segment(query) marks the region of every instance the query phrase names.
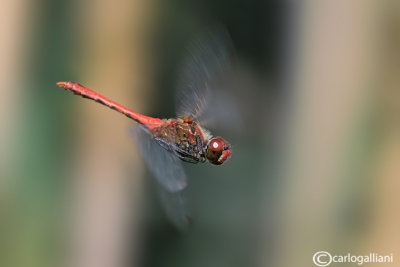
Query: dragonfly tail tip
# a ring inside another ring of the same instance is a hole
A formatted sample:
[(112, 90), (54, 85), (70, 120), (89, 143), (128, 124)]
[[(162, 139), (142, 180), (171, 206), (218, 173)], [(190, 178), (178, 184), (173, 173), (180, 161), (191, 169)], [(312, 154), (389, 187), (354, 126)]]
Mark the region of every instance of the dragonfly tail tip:
[(67, 82), (58, 82), (56, 83), (57, 85), (58, 86), (65, 89), (67, 84)]

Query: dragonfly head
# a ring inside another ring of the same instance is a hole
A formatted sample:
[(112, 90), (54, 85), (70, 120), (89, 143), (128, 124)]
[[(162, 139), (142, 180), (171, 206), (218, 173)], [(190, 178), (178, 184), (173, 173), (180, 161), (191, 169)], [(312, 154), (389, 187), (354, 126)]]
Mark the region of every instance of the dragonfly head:
[(206, 153), (206, 158), (213, 164), (219, 165), (226, 161), (230, 155), (231, 153), (231, 149), (229, 144), (227, 141), (220, 137), (216, 137), (211, 139), (208, 143)]

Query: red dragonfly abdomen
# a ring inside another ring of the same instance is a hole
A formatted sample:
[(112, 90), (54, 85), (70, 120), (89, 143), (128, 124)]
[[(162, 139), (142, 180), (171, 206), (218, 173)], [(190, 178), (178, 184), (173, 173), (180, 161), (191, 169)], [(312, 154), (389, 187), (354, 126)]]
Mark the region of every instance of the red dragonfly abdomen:
[(62, 88), (71, 92), (77, 95), (81, 95), (82, 97), (90, 99), (102, 104), (123, 114), (139, 123), (146, 125), (151, 130), (154, 126), (164, 124), (164, 122), (160, 119), (146, 116), (133, 111), (95, 92), (90, 89), (83, 86), (77, 83), (69, 82), (58, 82), (57, 85)]

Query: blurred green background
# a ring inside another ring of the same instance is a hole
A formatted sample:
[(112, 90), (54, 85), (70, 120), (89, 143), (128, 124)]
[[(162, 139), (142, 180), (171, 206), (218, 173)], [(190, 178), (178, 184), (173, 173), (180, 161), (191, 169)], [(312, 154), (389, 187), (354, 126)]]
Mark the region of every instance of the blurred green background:
[[(315, 252), (325, 250), (335, 254), (367, 255), (371, 253), (393, 254), (397, 266), (400, 249), (400, 215), (398, 211), (400, 200), (400, 90), (400, 5), (394, 1), (287, 1), (278, 3), (258, 0), (242, 1), (125, 0), (111, 1), (90, 0), (74, 1), (5, 0), (2, 5), (0, 54), (0, 266), (97, 266), (313, 266), (312, 257)], [(226, 112), (231, 115), (225, 126), (210, 130), (233, 143), (233, 153), (229, 162), (217, 167), (209, 164), (185, 165), (189, 180), (187, 196), (195, 223), (185, 232), (180, 232), (166, 219), (157, 196), (154, 182), (129, 135), (130, 120), (97, 104), (73, 96), (54, 85), (59, 81), (79, 82), (138, 112), (157, 117), (173, 117), (175, 88), (181, 60), (187, 55), (186, 46), (197, 34), (215, 24), (224, 25), (230, 34), (236, 50), (234, 62), (222, 89), (231, 104)]]

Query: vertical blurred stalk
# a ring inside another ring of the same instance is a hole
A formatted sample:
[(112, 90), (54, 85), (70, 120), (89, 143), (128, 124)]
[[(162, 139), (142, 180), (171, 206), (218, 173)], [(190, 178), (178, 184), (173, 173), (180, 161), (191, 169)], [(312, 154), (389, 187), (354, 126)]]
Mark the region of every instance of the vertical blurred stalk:
[[(70, 266), (79, 267), (87, 266), (108, 267), (125, 266), (127, 257), (131, 260), (137, 258), (138, 233), (135, 229), (140, 203), (141, 167), (138, 163), (138, 157), (128, 131), (133, 122), (120, 114), (97, 104), (87, 102), (82, 105), (81, 129), (76, 156), (79, 160), (75, 184), (75, 203), (74, 207), (75, 227), (72, 237), (72, 260)], [(81, 5), (76, 11), (79, 25), (84, 54), (76, 62), (82, 75), (79, 82), (122, 104), (133, 108), (139, 112), (143, 110), (143, 90), (148, 90), (150, 84), (147, 79), (149, 70), (149, 52), (146, 45), (148, 34), (150, 1), (132, 1), (124, 0), (116, 2), (96, 0), (77, 1)]]
[(15, 184), (15, 170), (19, 167), (15, 165), (16, 153), (15, 147), (17, 140), (17, 134), (19, 125), (19, 119), (21, 115), (19, 105), (21, 98), (23, 83), (22, 77), (26, 75), (25, 65), (27, 60), (27, 45), (30, 39), (29, 33), (31, 28), (27, 26), (31, 20), (33, 8), (32, 1), (22, 0), (6, 0), (1, 2), (0, 15), (0, 33), (2, 37), (0, 43), (0, 141), (0, 266), (11, 266), (15, 258), (14, 250), (18, 242), (13, 240), (15, 237), (13, 232), (9, 230), (9, 226), (13, 221), (15, 213), (12, 203), (13, 199), (13, 187)]
[(30, 29), (25, 25), (29, 25), (28, 21), (31, 19), (30, 12), (32, 9), (29, 1), (23, 0), (4, 0), (0, 12), (0, 32), (2, 36), (0, 44), (0, 56), (1, 60), (0, 65), (0, 136), (0, 197), (7, 192), (5, 182), (6, 178), (10, 176), (14, 153), (14, 142), (17, 142), (11, 138), (16, 136), (18, 115), (18, 103), (20, 99), (21, 90), (17, 90), (22, 87), (21, 76), (24, 76), (24, 60), (26, 60), (26, 50), (29, 37), (28, 33)]
[[(347, 251), (349, 245), (345, 230), (338, 212), (343, 204), (341, 197), (351, 196), (358, 193), (346, 191), (347, 185), (352, 186), (348, 178), (353, 178), (346, 162), (349, 158), (349, 153), (354, 155), (358, 143), (353, 141), (355, 128), (367, 111), (372, 91), (369, 85), (378, 69), (376, 64), (376, 15), (374, 11), (379, 2), (367, 1), (303, 1), (299, 20), (296, 25), (299, 43), (293, 46), (298, 48), (292, 87), (292, 94), (287, 131), (286, 147), (284, 153), (283, 188), (281, 197), (282, 221), (279, 232), (280, 248), (274, 266), (312, 266), (312, 254), (320, 250), (328, 250), (338, 244), (340, 249)], [(362, 132), (360, 138), (367, 133)]]
[(380, 112), (381, 126), (383, 130), (382, 134), (380, 150), (378, 152), (378, 167), (374, 177), (377, 182), (374, 192), (375, 200), (373, 206), (371, 227), (363, 243), (366, 250), (371, 248), (382, 253), (388, 254), (393, 253), (395, 260), (395, 264), (398, 264), (398, 256), (400, 252), (400, 215), (399, 211), (400, 195), (398, 192), (400, 187), (400, 93), (399, 87), (400, 83), (400, 4), (398, 1), (389, 1), (383, 3), (384, 9), (381, 26), (383, 43), (383, 65), (380, 72), (382, 75), (382, 82), (377, 99), (380, 106)]

